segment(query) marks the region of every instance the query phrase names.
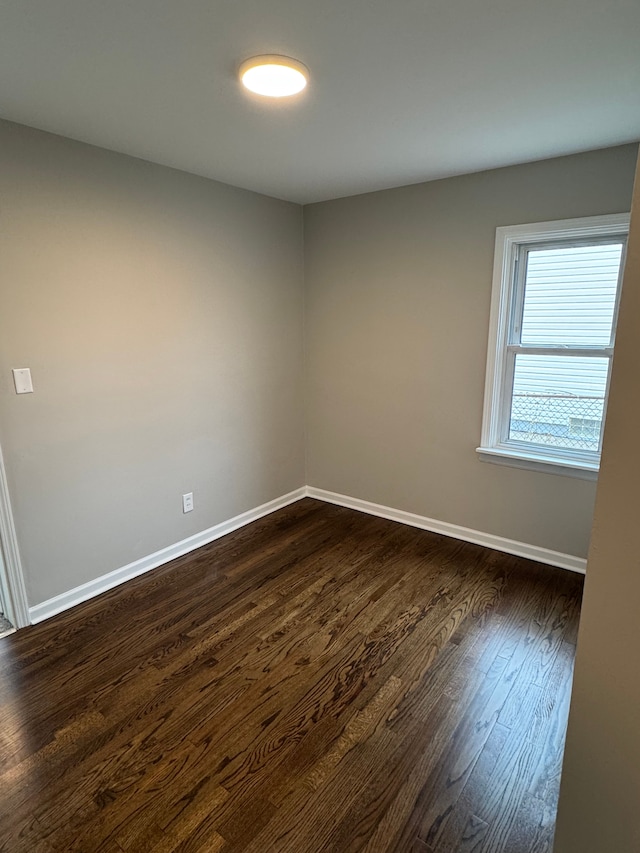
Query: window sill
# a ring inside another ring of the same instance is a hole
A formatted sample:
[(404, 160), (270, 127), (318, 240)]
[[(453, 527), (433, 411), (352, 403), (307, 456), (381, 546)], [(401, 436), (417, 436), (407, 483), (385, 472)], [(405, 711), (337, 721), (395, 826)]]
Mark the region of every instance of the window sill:
[(477, 447), (477, 452), (481, 461), (512, 467), (559, 475), (595, 481), (598, 477), (599, 467), (598, 463), (580, 462), (571, 462), (541, 455), (501, 448)]

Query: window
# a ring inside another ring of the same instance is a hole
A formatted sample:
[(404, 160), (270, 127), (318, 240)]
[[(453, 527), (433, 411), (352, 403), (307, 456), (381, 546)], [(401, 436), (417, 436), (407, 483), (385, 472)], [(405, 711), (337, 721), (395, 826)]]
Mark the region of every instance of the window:
[(480, 457), (488, 461), (594, 478), (598, 471), (629, 218), (626, 214), (497, 228), (488, 361)]

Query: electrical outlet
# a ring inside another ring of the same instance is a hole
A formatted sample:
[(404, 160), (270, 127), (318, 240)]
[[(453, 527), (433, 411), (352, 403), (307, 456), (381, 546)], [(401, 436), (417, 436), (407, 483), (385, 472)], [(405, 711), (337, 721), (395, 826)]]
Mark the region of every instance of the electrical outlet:
[(189, 493), (182, 496), (183, 508), (183, 513), (191, 512), (194, 508), (194, 504), (193, 493)]

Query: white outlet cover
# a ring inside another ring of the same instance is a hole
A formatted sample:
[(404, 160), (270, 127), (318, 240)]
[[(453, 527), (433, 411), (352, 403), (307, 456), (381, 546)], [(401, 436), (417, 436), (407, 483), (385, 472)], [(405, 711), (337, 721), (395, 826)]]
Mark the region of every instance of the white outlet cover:
[(31, 375), (29, 368), (12, 369), (15, 388), (17, 394), (32, 393), (33, 391), (33, 387)]

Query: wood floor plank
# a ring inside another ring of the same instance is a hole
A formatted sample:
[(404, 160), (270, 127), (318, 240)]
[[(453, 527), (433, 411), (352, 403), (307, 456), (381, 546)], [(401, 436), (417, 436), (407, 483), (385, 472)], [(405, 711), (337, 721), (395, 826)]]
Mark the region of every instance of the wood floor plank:
[(306, 498), (58, 617), (0, 640), (0, 852), (15, 853), (333, 853), (548, 853), (552, 838), (582, 584), (580, 576)]
[[(492, 853), (496, 849), (508, 850), (509, 838), (525, 813), (525, 798), (530, 790), (540, 782), (539, 768), (549, 760), (557, 767), (562, 755), (555, 754), (558, 743), (546, 739), (553, 721), (565, 729), (568, 711), (567, 695), (570, 691), (571, 672), (562, 656), (558, 656), (554, 667), (544, 688), (531, 687), (537, 701), (525, 705), (517, 726), (510, 729), (477, 808), (477, 814), (487, 823), (489, 828), (478, 850), (482, 853)], [(555, 810), (556, 800), (551, 793), (548, 800)], [(572, 647), (568, 643), (563, 651), (567, 652)], [(549, 750), (554, 754), (550, 760), (547, 754)]]
[[(441, 853), (456, 853), (462, 847), (468, 824), (473, 814), (473, 809), (484, 801), (487, 795), (491, 776), (509, 734), (510, 730), (496, 722), (453, 811), (444, 827), (440, 841)], [(487, 825), (483, 833), (486, 834)]]

